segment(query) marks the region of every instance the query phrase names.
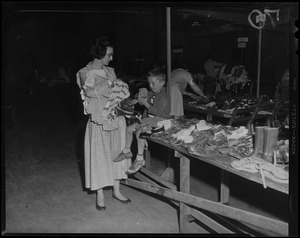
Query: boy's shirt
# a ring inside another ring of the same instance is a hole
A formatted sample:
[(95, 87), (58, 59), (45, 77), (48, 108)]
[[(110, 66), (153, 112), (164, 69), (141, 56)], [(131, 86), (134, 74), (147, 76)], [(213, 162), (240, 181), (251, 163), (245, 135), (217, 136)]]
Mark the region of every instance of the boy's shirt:
[(164, 86), (161, 91), (158, 93), (154, 94), (151, 90), (148, 95), (147, 101), (150, 105), (150, 107), (148, 109), (148, 113), (158, 117), (167, 118), (171, 117), (170, 116), (170, 101), (169, 96), (166, 91), (166, 89)]

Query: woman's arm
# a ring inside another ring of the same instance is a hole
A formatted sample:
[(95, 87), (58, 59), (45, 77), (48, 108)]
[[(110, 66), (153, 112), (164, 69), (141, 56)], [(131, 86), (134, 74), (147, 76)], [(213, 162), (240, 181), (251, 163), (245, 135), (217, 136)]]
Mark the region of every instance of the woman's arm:
[(81, 89), (82, 89), (86, 97), (94, 98), (98, 98), (97, 97), (94, 91), (95, 91), (95, 89), (91, 87), (84, 86), (85, 84), (86, 78), (87, 80), (86, 73), (87, 72), (80, 71), (79, 74), (80, 81), (81, 85)]
[(192, 79), (189, 83), (189, 84), (193, 90), (194, 92), (203, 97), (206, 98), (206, 97), (200, 88), (195, 84), (193, 80)]
[(86, 76), (86, 72), (80, 71), (79, 71), (80, 85), (82, 88), (83, 86), (84, 85), (87, 78)]

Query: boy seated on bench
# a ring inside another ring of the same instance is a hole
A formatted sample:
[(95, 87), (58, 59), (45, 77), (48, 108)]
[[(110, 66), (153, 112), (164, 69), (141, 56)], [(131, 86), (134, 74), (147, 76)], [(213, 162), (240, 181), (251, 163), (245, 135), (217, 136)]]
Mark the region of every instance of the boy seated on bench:
[[(142, 114), (152, 116), (163, 118), (170, 118), (170, 101), (169, 96), (166, 91), (165, 85), (166, 81), (166, 76), (163, 70), (159, 68), (155, 68), (149, 72), (148, 81), (151, 91), (148, 92), (148, 90), (144, 88), (140, 90), (138, 97), (138, 103), (145, 106), (145, 112)], [(139, 169), (145, 165), (144, 150), (148, 148), (148, 145), (146, 140), (139, 137), (140, 133), (145, 129), (141, 123), (135, 123), (126, 127), (126, 142), (125, 147), (119, 155), (114, 161), (116, 162), (132, 158), (133, 155), (131, 151), (131, 147), (133, 139), (133, 132), (136, 131), (136, 135), (138, 146), (138, 151), (136, 159), (126, 172), (130, 174), (136, 173)]]

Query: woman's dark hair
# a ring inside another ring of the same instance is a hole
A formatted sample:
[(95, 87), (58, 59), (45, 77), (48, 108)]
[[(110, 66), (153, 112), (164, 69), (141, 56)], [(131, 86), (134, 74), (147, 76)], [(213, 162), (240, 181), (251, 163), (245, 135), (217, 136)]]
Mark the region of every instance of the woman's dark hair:
[(113, 47), (112, 44), (107, 37), (100, 37), (96, 39), (95, 43), (91, 48), (90, 55), (91, 53), (92, 58), (102, 59), (106, 54), (106, 51), (108, 47)]

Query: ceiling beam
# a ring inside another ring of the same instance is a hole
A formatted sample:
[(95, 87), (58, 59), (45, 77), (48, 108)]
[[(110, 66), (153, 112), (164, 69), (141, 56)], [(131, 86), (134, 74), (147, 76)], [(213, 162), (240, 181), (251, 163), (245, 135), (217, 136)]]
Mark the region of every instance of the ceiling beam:
[[(219, 10), (220, 11), (210, 10), (195, 10), (187, 8), (185, 8), (178, 11), (176, 12), (182, 14), (189, 14), (201, 16), (205, 16), (208, 18), (214, 18), (223, 20), (230, 21), (242, 24), (249, 25), (248, 18), (249, 14), (253, 11), (251, 10), (250, 9), (249, 13), (239, 13), (227, 12)], [(275, 23), (275, 25), (280, 24), (288, 23), (290, 19), (289, 13), (289, 9), (280, 9), (279, 14), (279, 21), (277, 21), (276, 16), (276, 14), (271, 14), (272, 18)], [(265, 26), (271, 25), (271, 21), (267, 15), (266, 17), (266, 21)], [(258, 14), (253, 14), (253, 18), (255, 19), (255, 16)], [(276, 9), (269, 9), (272, 10), (278, 10)], [(263, 10), (259, 10), (262, 12), (263, 14)], [(253, 23), (256, 24), (256, 22)]]

